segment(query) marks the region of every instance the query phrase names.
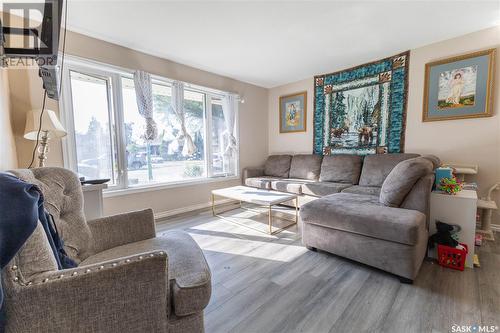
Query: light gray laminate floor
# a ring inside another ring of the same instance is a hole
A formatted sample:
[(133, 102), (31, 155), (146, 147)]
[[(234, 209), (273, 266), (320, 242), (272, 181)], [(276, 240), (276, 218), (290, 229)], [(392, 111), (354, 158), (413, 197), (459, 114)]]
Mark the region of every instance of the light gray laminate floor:
[[(170, 219), (157, 224), (159, 233), (174, 229), (183, 229), (193, 237), (203, 250), (211, 269), (213, 286), (212, 298), (205, 312), (206, 332), (431, 332), (452, 332), (452, 325), (487, 325), (500, 326), (500, 242), (488, 243), (479, 249), (481, 268), (467, 269), (463, 272), (443, 268), (429, 261), (425, 261), (413, 285), (404, 285), (393, 275), (323, 252), (311, 252), (302, 246), (296, 226), (274, 236), (270, 236), (213, 216), (208, 211)], [(250, 218), (253, 213), (236, 210), (225, 214), (245, 223), (256, 225)]]

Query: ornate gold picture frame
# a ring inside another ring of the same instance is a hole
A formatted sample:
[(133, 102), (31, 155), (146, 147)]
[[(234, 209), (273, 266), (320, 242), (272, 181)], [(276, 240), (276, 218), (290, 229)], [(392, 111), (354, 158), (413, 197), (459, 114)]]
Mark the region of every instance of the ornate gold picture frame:
[(486, 117), (492, 116), (496, 49), (490, 49), (453, 57), (425, 64), (425, 76), (422, 118), (423, 122)]

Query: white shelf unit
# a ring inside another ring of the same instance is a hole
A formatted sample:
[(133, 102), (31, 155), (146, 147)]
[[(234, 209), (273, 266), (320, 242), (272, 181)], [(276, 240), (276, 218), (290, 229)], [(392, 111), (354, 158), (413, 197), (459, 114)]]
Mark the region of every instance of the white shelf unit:
[[(468, 254), (466, 260), (466, 267), (473, 268), (474, 249), (476, 226), (477, 200), (477, 193), (473, 190), (464, 190), (454, 195), (449, 195), (442, 192), (433, 191), (431, 194), (430, 205), (430, 216), (429, 235), (433, 235), (436, 231), (436, 221), (440, 221), (449, 224), (459, 225), (462, 229), (459, 233), (459, 241), (468, 245)], [(434, 250), (429, 253), (430, 256), (436, 258), (437, 245)]]

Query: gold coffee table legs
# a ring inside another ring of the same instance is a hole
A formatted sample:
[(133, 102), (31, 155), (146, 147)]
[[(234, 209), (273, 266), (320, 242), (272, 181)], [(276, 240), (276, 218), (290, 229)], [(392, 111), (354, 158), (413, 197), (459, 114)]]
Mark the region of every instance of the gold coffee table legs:
[[(216, 212), (215, 205), (215, 196), (213, 193), (211, 196), (211, 203), (212, 215), (231, 222), (238, 225), (261, 232), (267, 234), (271, 235), (276, 234), (298, 223), (298, 197), (295, 197), (295, 218), (291, 219), (278, 216), (273, 216), (273, 212), (272, 208), (274, 205), (267, 206), (268, 224), (268, 232), (263, 231), (260, 229), (249, 226), (235, 221), (223, 216)], [(291, 221), (292, 223), (280, 228), (273, 231), (273, 219), (278, 219), (287, 221)], [(258, 213), (262, 214), (264, 212), (257, 210), (242, 206), (241, 200), (239, 203), (239, 207), (229, 209), (220, 213), (222, 213), (239, 208)]]

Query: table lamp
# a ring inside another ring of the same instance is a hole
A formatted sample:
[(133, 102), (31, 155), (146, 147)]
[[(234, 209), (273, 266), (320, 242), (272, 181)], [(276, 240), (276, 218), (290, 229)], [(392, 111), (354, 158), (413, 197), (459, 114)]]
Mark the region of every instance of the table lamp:
[(38, 158), (39, 160), (38, 167), (44, 167), (48, 152), (48, 142), (50, 138), (58, 138), (66, 136), (67, 133), (62, 124), (61, 124), (54, 111), (45, 109), (43, 113), (41, 127), (40, 124), (40, 114), (42, 110), (38, 109), (29, 111), (26, 118), (24, 137), (29, 140), (37, 140), (38, 131), (40, 130), (40, 145), (38, 149), (39, 154)]

